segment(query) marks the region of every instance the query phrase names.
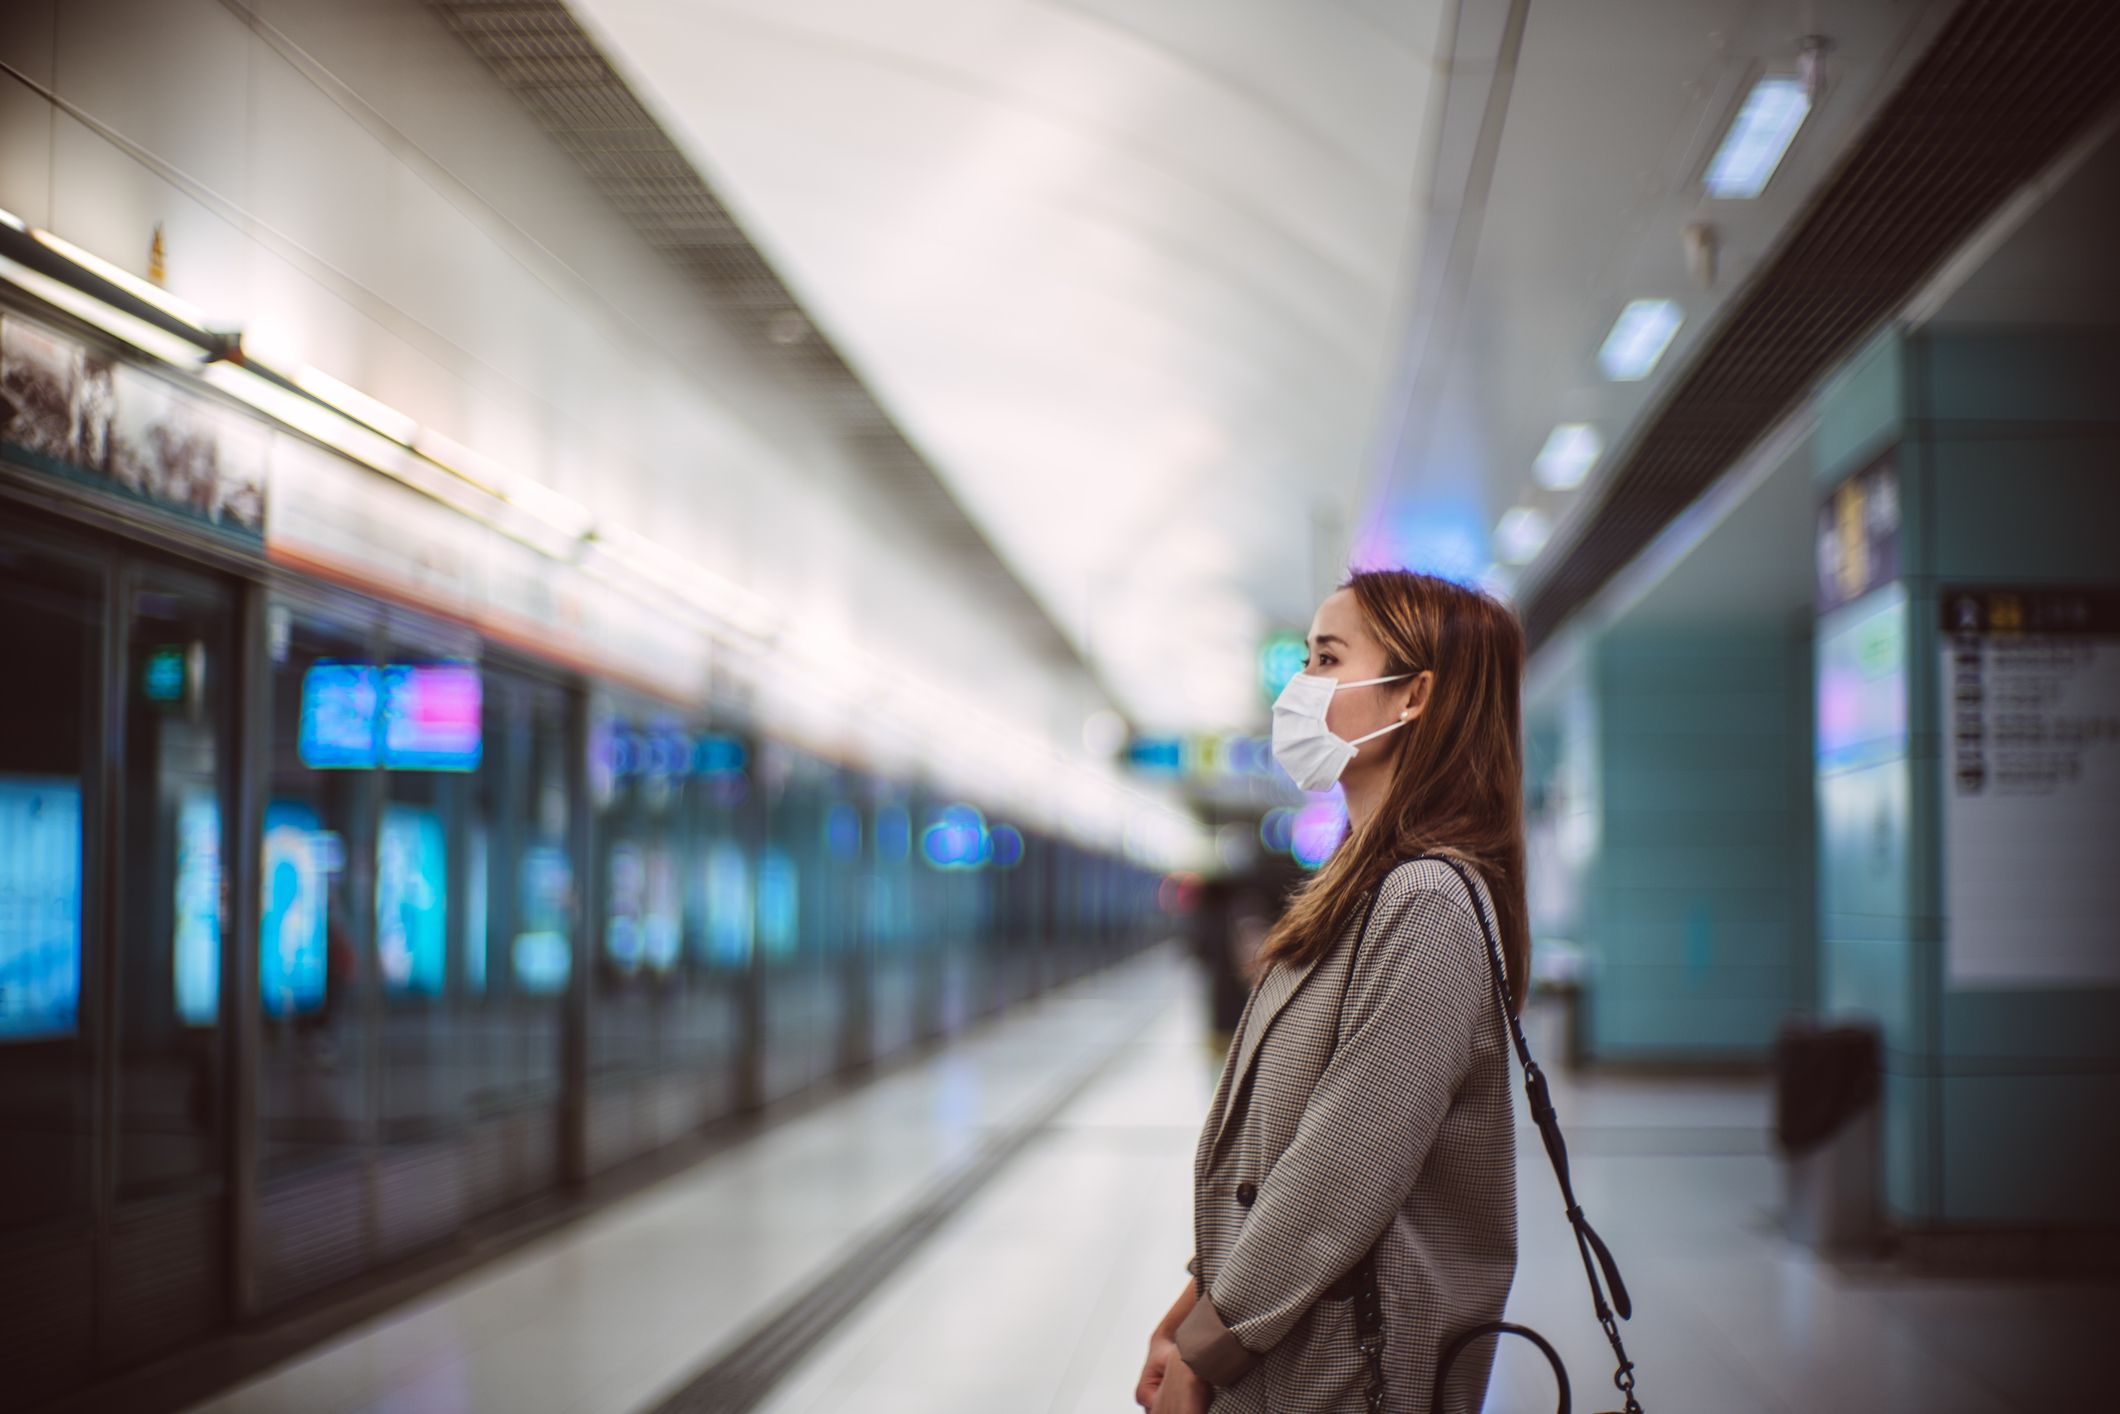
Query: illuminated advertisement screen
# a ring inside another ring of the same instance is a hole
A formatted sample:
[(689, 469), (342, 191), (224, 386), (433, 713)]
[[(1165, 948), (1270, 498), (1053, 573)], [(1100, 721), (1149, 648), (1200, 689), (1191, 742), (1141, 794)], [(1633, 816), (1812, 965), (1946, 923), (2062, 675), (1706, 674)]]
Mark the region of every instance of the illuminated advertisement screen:
[(0, 775), (0, 1041), (70, 1035), (75, 1030), (80, 988), (81, 848), (82, 826), (80, 789), (71, 779)]
[(783, 850), (768, 847), (762, 854), (758, 869), (756, 893), (756, 934), (761, 952), (768, 957), (782, 957), (794, 954), (798, 940), (798, 869), (794, 860)]
[(1907, 609), (1904, 588), (1894, 583), (1821, 619), (1816, 640), (1815, 751), (1819, 769), (1829, 772), (1864, 766), (1903, 755), (1908, 727), (1906, 659)]
[(383, 764), (392, 770), (475, 771), (481, 760), (482, 691), (479, 671), (472, 666), (460, 665), (392, 666), (383, 669), (382, 717), (384, 729)]
[(520, 870), (521, 920), (525, 928), (511, 940), (511, 962), (517, 987), (526, 994), (549, 995), (565, 991), (571, 969), (571, 945), (567, 916), (572, 883), (570, 862), (564, 850), (549, 846), (531, 846), (523, 851)]
[(298, 746), (300, 760), (311, 769), (371, 769), (378, 764), (376, 724), (380, 701), (379, 675), (374, 665), (319, 662), (304, 674)]
[(605, 949), (611, 961), (622, 972), (631, 973), (640, 967), (643, 952), (642, 917), (645, 886), (645, 862), (640, 848), (631, 842), (612, 845), (608, 855), (607, 868), (609, 905), (606, 917)]
[(727, 840), (715, 842), (707, 852), (704, 871), (707, 925), (703, 934), (711, 961), (739, 967), (750, 959), (753, 939), (753, 917), (749, 870), (742, 846)]
[(487, 976), (489, 940), (488, 888), (489, 884), (489, 843), (485, 828), (477, 827), (470, 834), (466, 876), (466, 953), (463, 979), (466, 990), (473, 993), (484, 992)]
[(445, 836), (439, 815), (427, 808), (392, 801), (385, 807), (378, 837), (376, 897), (377, 956), (386, 987), (393, 992), (432, 995), (442, 992), (445, 977), (447, 901)]
[(221, 917), (221, 815), (216, 794), (209, 786), (192, 786), (181, 793), (176, 820), (176, 861), (174, 891), (173, 972), (176, 1009), (179, 1019), (190, 1025), (213, 1025), (218, 1019), (220, 985)]
[(378, 665), (325, 661), (312, 666), (304, 675), (298, 752), (303, 763), (312, 769), (390, 769), (414, 771), (473, 771), (482, 758), (482, 683), (478, 668), (466, 664)]
[(675, 964), (680, 953), (682, 937), (682, 916), (675, 859), (666, 849), (648, 851), (645, 862), (645, 908), (642, 918), (642, 960), (651, 971), (666, 972)]
[(319, 818), (309, 806), (294, 802), (273, 802), (265, 813), (262, 852), (264, 911), (261, 926), (260, 965), (261, 1006), (268, 1016), (286, 1016), (316, 1011), (325, 1000), (330, 875), (339, 855), (337, 836), (321, 831)]

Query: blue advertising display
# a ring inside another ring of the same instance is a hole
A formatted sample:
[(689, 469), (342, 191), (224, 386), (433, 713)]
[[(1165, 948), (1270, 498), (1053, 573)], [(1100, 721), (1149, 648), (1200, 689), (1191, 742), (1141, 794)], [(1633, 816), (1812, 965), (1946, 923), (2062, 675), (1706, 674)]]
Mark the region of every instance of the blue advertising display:
[(716, 841), (707, 851), (704, 873), (706, 884), (706, 927), (703, 934), (711, 962), (740, 967), (749, 961), (753, 943), (753, 912), (749, 871), (743, 847), (732, 840)]
[(263, 1012), (274, 1017), (316, 1011), (325, 1000), (329, 878), (338, 861), (337, 837), (321, 831), (319, 818), (309, 806), (294, 802), (273, 802), (265, 813), (262, 852), (263, 911), (260, 946), (260, 993)]
[(862, 825), (860, 813), (854, 806), (841, 802), (831, 806), (825, 817), (825, 842), (827, 851), (831, 858), (844, 862), (858, 860), (862, 842)]
[(182, 702), (186, 695), (189, 679), (186, 650), (176, 646), (166, 646), (154, 650), (146, 660), (142, 672), (143, 695), (150, 701), (167, 704)]
[(975, 870), (988, 861), (991, 845), (984, 817), (975, 807), (956, 803), (945, 808), (923, 834), (923, 853), (930, 866), (944, 870)]
[(762, 854), (758, 868), (756, 895), (756, 935), (761, 952), (768, 957), (782, 957), (795, 953), (798, 940), (798, 869), (794, 860), (782, 849), (768, 847)]
[(76, 1025), (80, 986), (81, 850), (82, 822), (80, 789), (71, 779), (24, 776), (0, 777), (0, 1041), (71, 1035)]
[(392, 770), (472, 771), (478, 768), (482, 753), (482, 686), (478, 668), (462, 664), (419, 666), (390, 665), (382, 669), (383, 765)]
[(521, 921), (525, 928), (511, 940), (511, 962), (517, 987), (526, 994), (549, 995), (565, 991), (571, 970), (571, 947), (567, 914), (572, 885), (570, 860), (562, 849), (549, 846), (531, 846), (523, 852), (520, 869)]
[(904, 863), (910, 856), (912, 830), (910, 814), (903, 806), (892, 805), (879, 809), (876, 815), (874, 831), (876, 859), (880, 863)]
[(304, 673), (298, 747), (299, 759), (311, 769), (370, 769), (379, 764), (376, 725), (380, 701), (378, 674), (373, 664), (319, 662)]
[(379, 966), (388, 991), (437, 996), (445, 981), (447, 904), (446, 843), (442, 823), (434, 810), (393, 801), (385, 807), (378, 835), (376, 898), (376, 943)]
[(220, 1001), (221, 907), (221, 814), (215, 790), (207, 786), (186, 787), (179, 800), (175, 829), (176, 859), (174, 891), (173, 972), (176, 1010), (180, 1020), (191, 1025), (212, 1025), (217, 1021)]
[(608, 854), (607, 873), (608, 905), (605, 930), (605, 948), (610, 959), (620, 972), (631, 973), (640, 967), (644, 947), (642, 925), (643, 897), (645, 889), (645, 865), (640, 847), (628, 842), (613, 844)]
[(484, 827), (475, 827), (470, 834), (466, 876), (465, 921), (466, 955), (464, 961), (463, 980), (466, 990), (474, 994), (484, 992), (488, 966), (489, 934), (488, 896), (489, 878), (489, 844)]
[(667, 849), (655, 849), (646, 856), (644, 911), (641, 921), (642, 958), (646, 966), (657, 973), (666, 972), (676, 963), (682, 944), (682, 912), (675, 861)]
[(304, 674), (298, 752), (303, 763), (311, 769), (387, 769), (431, 771), (474, 771), (482, 760), (482, 682), (478, 668), (469, 664), (385, 665), (320, 661)]
[(1013, 869), (1021, 863), (1024, 853), (1024, 840), (1019, 830), (1006, 824), (993, 827), (989, 839), (989, 860), (996, 868)]

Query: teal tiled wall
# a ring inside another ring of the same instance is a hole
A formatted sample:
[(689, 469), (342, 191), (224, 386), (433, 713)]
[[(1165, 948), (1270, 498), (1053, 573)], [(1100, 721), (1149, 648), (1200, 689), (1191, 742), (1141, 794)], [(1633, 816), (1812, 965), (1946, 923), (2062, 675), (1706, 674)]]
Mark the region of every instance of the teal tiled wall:
[(1588, 1051), (1597, 1059), (1631, 1061), (1764, 1060), (1780, 1021), (1809, 991), (1810, 859), (1805, 721), (1791, 706), (1808, 700), (1807, 646), (1796, 632), (1776, 622), (1686, 629), (1616, 627), (1597, 644), (1592, 659), (1600, 782), (1597, 858), (1587, 875), (1585, 940), (1591, 956)]

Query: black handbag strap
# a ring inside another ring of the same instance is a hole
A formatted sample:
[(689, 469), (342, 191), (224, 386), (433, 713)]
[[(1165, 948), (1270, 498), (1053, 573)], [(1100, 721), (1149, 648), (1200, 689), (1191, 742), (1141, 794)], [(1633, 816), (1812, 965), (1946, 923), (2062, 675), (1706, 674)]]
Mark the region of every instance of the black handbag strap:
[[(1353, 1310), (1358, 1346), (1363, 1358), (1365, 1407), (1369, 1414), (1383, 1414), (1386, 1389), (1383, 1365), (1384, 1327), (1381, 1297), (1375, 1270), (1376, 1247), (1372, 1246), (1340, 1281), (1352, 1286)], [(1339, 1028), (1344, 1019), (1347, 995), (1382, 888), (1371, 890), (1357, 933), (1340, 993), (1330, 1056), (1337, 1050)]]
[[(1634, 1365), (1627, 1353), (1617, 1323), (1632, 1316), (1631, 1299), (1611, 1252), (1586, 1219), (1574, 1194), (1565, 1144), (1546, 1078), (1533, 1058), (1519, 1018), (1511, 1008), (1502, 952), (1477, 890), (1459, 860), (1439, 854), (1421, 854), (1415, 860), (1437, 859), (1452, 868), (1467, 889), (1486, 944), (1492, 992), (1522, 1067), (1529, 1108), (1553, 1166), (1589, 1284), (1596, 1316), (1612, 1347), (1617, 1363), (1613, 1381), (1624, 1397), (1624, 1414), (1643, 1414), (1635, 1395)], [(1382, 1304), (1375, 1273), (1376, 1249), (1372, 1246), (1349, 1275), (1356, 1289), (1354, 1308), (1357, 1338), (1365, 1362), (1365, 1403), (1371, 1414), (1384, 1411)], [(1545, 1354), (1559, 1386), (1559, 1414), (1570, 1414), (1570, 1390), (1565, 1370), (1552, 1346), (1529, 1328), (1495, 1320), (1457, 1334), (1439, 1355), (1431, 1406), (1441, 1409), (1446, 1380), (1457, 1357), (1480, 1337), (1513, 1334), (1529, 1339)], [(1364, 915), (1341, 994), (1342, 1013), (1358, 955), (1377, 902), (1373, 893)]]

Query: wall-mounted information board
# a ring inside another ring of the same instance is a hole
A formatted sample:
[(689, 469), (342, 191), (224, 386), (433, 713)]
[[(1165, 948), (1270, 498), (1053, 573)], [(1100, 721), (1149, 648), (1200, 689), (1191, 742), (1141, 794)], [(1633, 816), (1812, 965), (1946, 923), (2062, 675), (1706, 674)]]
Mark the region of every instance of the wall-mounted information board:
[(2017, 589), (1946, 589), (1941, 600), (1943, 871), (1948, 981), (1957, 988), (1990, 988), (2120, 985), (2120, 703), (2120, 591)]

